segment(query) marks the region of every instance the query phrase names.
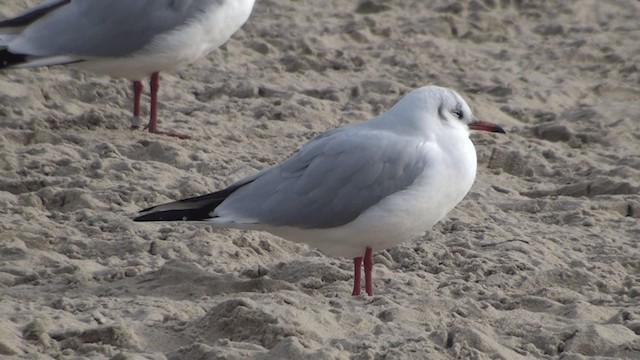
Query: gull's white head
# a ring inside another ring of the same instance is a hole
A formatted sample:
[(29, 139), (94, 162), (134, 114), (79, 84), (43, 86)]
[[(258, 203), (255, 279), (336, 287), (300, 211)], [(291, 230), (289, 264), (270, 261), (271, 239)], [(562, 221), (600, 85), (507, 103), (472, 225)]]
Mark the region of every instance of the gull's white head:
[(425, 86), (412, 91), (399, 101), (390, 111), (396, 113), (421, 128), (425, 128), (429, 131), (433, 131), (434, 128), (445, 129), (456, 129), (468, 131), (468, 129), (493, 132), (506, 133), (500, 126), (492, 123), (481, 121), (475, 117), (470, 108), (463, 98), (456, 92), (450, 89), (436, 86)]

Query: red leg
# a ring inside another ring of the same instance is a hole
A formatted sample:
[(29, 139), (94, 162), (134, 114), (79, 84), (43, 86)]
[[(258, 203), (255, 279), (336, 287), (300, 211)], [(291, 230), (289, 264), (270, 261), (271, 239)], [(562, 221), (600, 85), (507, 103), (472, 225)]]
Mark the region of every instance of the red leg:
[(143, 90), (143, 84), (139, 81), (134, 81), (133, 83), (134, 99), (133, 118), (131, 122), (131, 129), (138, 129), (140, 126), (140, 104), (141, 94)]
[(365, 288), (368, 295), (371, 296), (373, 295), (372, 272), (373, 264), (372, 253), (372, 249), (369, 247), (367, 247), (364, 257), (365, 282)]
[(150, 92), (151, 90), (150, 99), (150, 110), (149, 114), (150, 118), (149, 124), (147, 125), (149, 132), (153, 133), (157, 133), (158, 129), (157, 128), (157, 96), (159, 88), (159, 74), (160, 73), (156, 72), (151, 75), (150, 84)]
[(133, 83), (134, 95), (134, 106), (133, 115), (136, 116), (140, 116), (140, 104), (141, 94), (143, 90), (143, 84), (139, 81), (134, 81)]
[(172, 132), (166, 132), (158, 130), (157, 117), (157, 98), (159, 87), (159, 74), (160, 73), (156, 72), (151, 75), (150, 84), (150, 110), (149, 114), (150, 118), (149, 123), (147, 126), (148, 130), (152, 133), (165, 135), (175, 137), (182, 139), (186, 139), (190, 138), (190, 136)]
[(363, 258), (361, 257), (357, 257), (353, 259), (354, 265), (354, 286), (352, 296), (356, 296), (360, 295), (361, 287), (361, 267)]

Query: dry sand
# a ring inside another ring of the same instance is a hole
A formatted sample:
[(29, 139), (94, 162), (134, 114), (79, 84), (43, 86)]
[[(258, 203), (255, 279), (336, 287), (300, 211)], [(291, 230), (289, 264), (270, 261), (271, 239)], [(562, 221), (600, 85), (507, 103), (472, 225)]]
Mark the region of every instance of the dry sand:
[[(32, 359), (560, 359), (640, 359), (640, 3), (636, 0), (516, 1), (414, 1), (259, 0), (249, 21), (225, 47), (187, 68), (162, 75), (160, 126), (195, 136), (188, 141), (130, 131), (130, 82), (94, 76), (65, 68), (10, 71), (0, 73), (0, 357)], [(504, 125), (509, 135), (473, 134), (480, 161), (476, 183), (468, 196), (446, 219), (419, 239), (375, 254), (374, 278), (377, 296), (351, 298), (351, 260), (325, 257), (316, 250), (263, 233), (213, 229), (207, 225), (134, 223), (128, 218), (142, 207), (211, 191), (283, 159), (320, 131), (366, 119), (385, 110), (407, 91), (429, 83), (458, 89), (479, 117)], [(7, 16), (37, 2), (3, 0), (0, 15)]]

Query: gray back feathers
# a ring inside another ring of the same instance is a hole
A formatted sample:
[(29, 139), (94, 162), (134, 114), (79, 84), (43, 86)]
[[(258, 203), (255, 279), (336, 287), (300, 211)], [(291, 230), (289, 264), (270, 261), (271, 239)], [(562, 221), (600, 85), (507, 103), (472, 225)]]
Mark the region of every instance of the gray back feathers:
[(426, 165), (426, 159), (421, 153), (421, 144), (411, 139), (381, 130), (364, 128), (356, 125), (331, 131), (311, 141), (296, 154), (281, 164), (264, 172), (251, 183), (231, 194), (216, 212), (234, 214), (242, 218), (248, 218), (273, 226), (292, 226), (300, 228), (326, 228), (340, 226), (352, 221), (365, 211), (386, 197), (409, 187), (423, 171)]
[(70, 55), (93, 57), (117, 57), (129, 55), (141, 49), (151, 42), (154, 37), (184, 24), (213, 5), (227, 0), (73, 0), (68, 4), (58, 7), (28, 27), (22, 34), (24, 47), (18, 46), (13, 51), (35, 56), (47, 56)]

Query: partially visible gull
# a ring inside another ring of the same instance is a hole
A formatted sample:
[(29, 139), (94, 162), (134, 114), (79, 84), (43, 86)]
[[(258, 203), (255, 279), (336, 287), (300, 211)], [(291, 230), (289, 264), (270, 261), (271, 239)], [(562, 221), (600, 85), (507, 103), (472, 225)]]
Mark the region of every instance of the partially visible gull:
[(188, 65), (224, 44), (248, 20), (255, 0), (47, 0), (15, 17), (0, 22), (0, 69), (10, 67), (31, 67), (61, 65), (73, 65), (91, 72), (133, 80), (134, 102), (132, 128), (140, 125), (140, 99), (143, 88), (141, 80), (150, 76), (150, 105), (148, 130), (153, 133), (175, 136), (183, 138), (187, 136), (171, 132), (163, 132), (158, 129), (157, 109), (159, 82), (159, 72), (173, 69)]

